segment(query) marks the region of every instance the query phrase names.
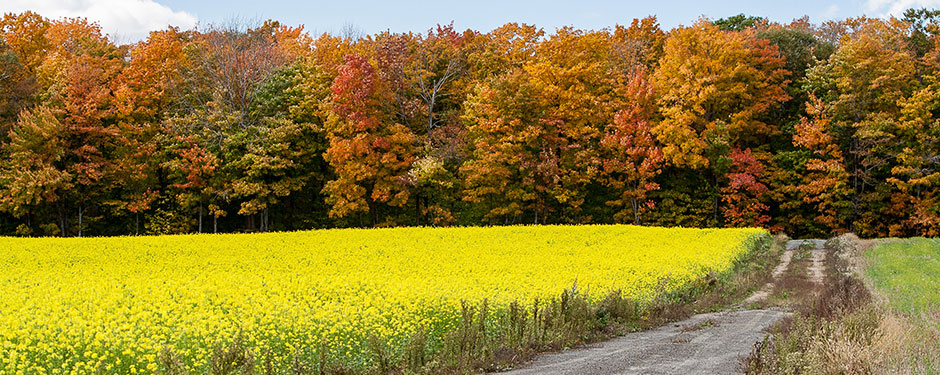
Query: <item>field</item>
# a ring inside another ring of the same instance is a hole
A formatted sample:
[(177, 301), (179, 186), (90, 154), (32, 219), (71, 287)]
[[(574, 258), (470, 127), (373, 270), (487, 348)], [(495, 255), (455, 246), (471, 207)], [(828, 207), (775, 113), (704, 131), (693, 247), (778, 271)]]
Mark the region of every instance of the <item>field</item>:
[(391, 348), (398, 348), (419, 331), (427, 332), (427, 351), (435, 351), (445, 334), (458, 328), (462, 302), (477, 307), (485, 301), (496, 315), (514, 301), (528, 306), (557, 297), (573, 287), (593, 302), (617, 290), (641, 304), (710, 274), (727, 272), (767, 232), (757, 229), (672, 229), (623, 226), (521, 226), (513, 227), (432, 229), (424, 228), (326, 230), (288, 233), (99, 238), (1, 238), (0, 266), (0, 374), (111, 373), (154, 373), (160, 352), (169, 347), (177, 355), (182, 366), (196, 373), (206, 373), (213, 348), (239, 338), (257, 353), (268, 353), (279, 367), (293, 358), (325, 356), (356, 368), (370, 365), (369, 342), (379, 340)]
[(904, 240), (888, 241), (874, 248), (865, 254), (870, 265), (866, 270), (866, 274), (880, 292), (885, 293), (890, 301), (890, 305), (897, 313), (917, 315), (923, 312), (940, 311), (940, 239), (913, 238)]

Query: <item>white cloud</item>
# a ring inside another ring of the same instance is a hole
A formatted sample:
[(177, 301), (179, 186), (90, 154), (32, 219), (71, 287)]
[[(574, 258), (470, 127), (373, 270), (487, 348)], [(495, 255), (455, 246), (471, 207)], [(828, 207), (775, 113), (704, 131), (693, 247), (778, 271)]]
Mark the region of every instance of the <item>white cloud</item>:
[(34, 11), (48, 18), (56, 19), (62, 17), (84, 17), (101, 25), (103, 31), (119, 42), (132, 42), (144, 39), (150, 31), (163, 29), (170, 25), (184, 28), (190, 28), (196, 25), (197, 18), (189, 13), (173, 10), (152, 0), (3, 0), (0, 6), (0, 13), (13, 12)]
[(891, 15), (899, 17), (902, 16), (905, 10), (911, 8), (935, 8), (940, 7), (940, 0), (868, 0), (866, 4), (867, 11), (872, 13), (880, 17), (886, 17)]
[(827, 19), (830, 18), (834, 17), (839, 12), (840, 8), (837, 4), (832, 4), (823, 12), (822, 16)]

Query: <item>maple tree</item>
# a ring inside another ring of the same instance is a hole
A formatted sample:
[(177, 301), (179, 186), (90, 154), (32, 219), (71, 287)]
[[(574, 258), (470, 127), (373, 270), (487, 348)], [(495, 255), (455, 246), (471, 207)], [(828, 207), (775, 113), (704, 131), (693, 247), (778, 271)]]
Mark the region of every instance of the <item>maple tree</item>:
[(814, 155), (806, 163), (807, 173), (802, 176), (802, 183), (795, 188), (801, 194), (802, 202), (814, 206), (816, 214), (813, 221), (822, 225), (824, 230), (831, 231), (844, 227), (847, 220), (847, 211), (851, 205), (850, 200), (849, 173), (846, 169), (844, 154), (835, 142), (830, 129), (832, 120), (825, 113), (825, 104), (819, 98), (811, 97), (812, 102), (807, 105), (807, 112), (810, 117), (804, 118), (797, 127), (793, 140), (795, 145), (811, 150)]
[(659, 189), (655, 179), (661, 172), (664, 157), (662, 152), (651, 133), (654, 111), (655, 96), (645, 68), (640, 68), (631, 75), (627, 88), (627, 100), (631, 103), (628, 108), (618, 112), (600, 142), (602, 152), (600, 177), (608, 186), (616, 191), (615, 199), (608, 201), (607, 205), (624, 208), (614, 215), (614, 219), (619, 222), (631, 222), (636, 225), (641, 225), (641, 214), (655, 203), (648, 199), (648, 192)]
[(392, 121), (391, 115), (383, 109), (392, 96), (386, 81), (381, 80), (375, 69), (369, 61), (359, 55), (347, 55), (332, 86), (331, 116), (326, 123), (326, 128), (329, 145), (324, 156), (336, 172), (336, 178), (327, 183), (324, 190), (328, 195), (327, 200), (332, 206), (329, 214), (333, 217), (344, 217), (363, 210), (370, 214), (372, 226), (386, 221), (382, 216), (382, 205), (401, 207), (407, 203), (409, 194), (402, 180), (414, 159), (416, 138), (406, 126)]
[(538, 96), (538, 91), (528, 80), (527, 74), (521, 70), (517, 70), (490, 81), (467, 100), (464, 118), (468, 123), (468, 137), (470, 141), (470, 159), (460, 168), (466, 185), (463, 200), (476, 204), (483, 212), (483, 219), (492, 222), (513, 223), (521, 221), (523, 214), (530, 213), (532, 222), (539, 223), (539, 212), (544, 216), (548, 198), (544, 194), (557, 169), (552, 166), (557, 163), (552, 155), (543, 151), (544, 144), (551, 141), (552, 123), (542, 123), (539, 118), (542, 109), (538, 102), (530, 99)]
[(118, 132), (115, 148), (115, 170), (124, 177), (117, 181), (120, 196), (111, 203), (117, 212), (126, 211), (134, 216), (134, 234), (139, 233), (141, 228), (140, 216), (153, 208), (161, 193), (166, 191), (167, 186), (159, 186), (161, 159), (153, 157), (161, 153), (161, 137), (166, 131), (163, 125), (168, 113), (172, 111), (183, 82), (181, 72), (187, 64), (184, 51), (191, 41), (193, 35), (172, 28), (151, 33), (148, 39), (133, 46), (129, 49), (130, 61), (115, 79), (112, 85)]
[(763, 116), (768, 110), (789, 98), (785, 89), (788, 82), (778, 48), (767, 40), (755, 38), (753, 28), (742, 31), (724, 31), (703, 18), (690, 27), (681, 27), (672, 32), (664, 48), (664, 55), (653, 78), (659, 93), (658, 103), (663, 119), (653, 128), (653, 132), (662, 144), (665, 158), (676, 167), (707, 171), (710, 175), (711, 191), (708, 195), (712, 203), (712, 226), (719, 223), (721, 187), (731, 162), (728, 156), (732, 148), (762, 143), (763, 139), (779, 132), (775, 125), (766, 123)]
[(730, 152), (731, 165), (727, 174), (729, 181), (728, 185), (722, 188), (722, 200), (725, 205), (721, 208), (727, 226), (738, 227), (761, 227), (766, 225), (771, 218), (766, 214), (769, 206), (762, 201), (763, 196), (767, 193), (768, 189), (766, 185), (759, 181), (765, 170), (763, 165), (752, 153), (750, 149), (741, 150), (735, 149)]

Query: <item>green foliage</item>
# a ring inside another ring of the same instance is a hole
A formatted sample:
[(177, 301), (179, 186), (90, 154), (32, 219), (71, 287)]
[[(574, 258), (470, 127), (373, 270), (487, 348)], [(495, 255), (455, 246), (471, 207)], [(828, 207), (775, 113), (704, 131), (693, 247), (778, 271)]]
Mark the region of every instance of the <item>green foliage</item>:
[(714, 24), (724, 31), (741, 31), (746, 29), (755, 27), (762, 22), (766, 22), (766, 18), (755, 16), (750, 16), (740, 13), (740, 14), (720, 19), (713, 21)]

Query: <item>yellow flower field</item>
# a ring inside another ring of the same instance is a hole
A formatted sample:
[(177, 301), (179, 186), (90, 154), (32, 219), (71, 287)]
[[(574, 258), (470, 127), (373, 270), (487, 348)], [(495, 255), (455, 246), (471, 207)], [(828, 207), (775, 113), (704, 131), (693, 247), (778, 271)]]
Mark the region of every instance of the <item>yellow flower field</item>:
[(368, 363), (367, 338), (374, 334), (394, 346), (412, 336), (421, 327), (428, 330), (430, 342), (455, 326), (462, 300), (476, 305), (486, 299), (496, 310), (514, 301), (526, 303), (556, 297), (574, 285), (591, 299), (601, 299), (614, 289), (642, 302), (710, 273), (727, 271), (766, 231), (758, 229), (675, 229), (606, 225), (602, 226), (525, 226), (482, 228), (419, 228), (323, 230), (289, 233), (100, 238), (0, 238), (0, 374), (154, 373), (160, 351), (170, 347), (194, 373), (204, 373), (213, 347), (240, 335), (255, 351), (271, 353), (282, 362), (299, 355), (314, 355), (324, 342), (331, 355), (353, 365)]

